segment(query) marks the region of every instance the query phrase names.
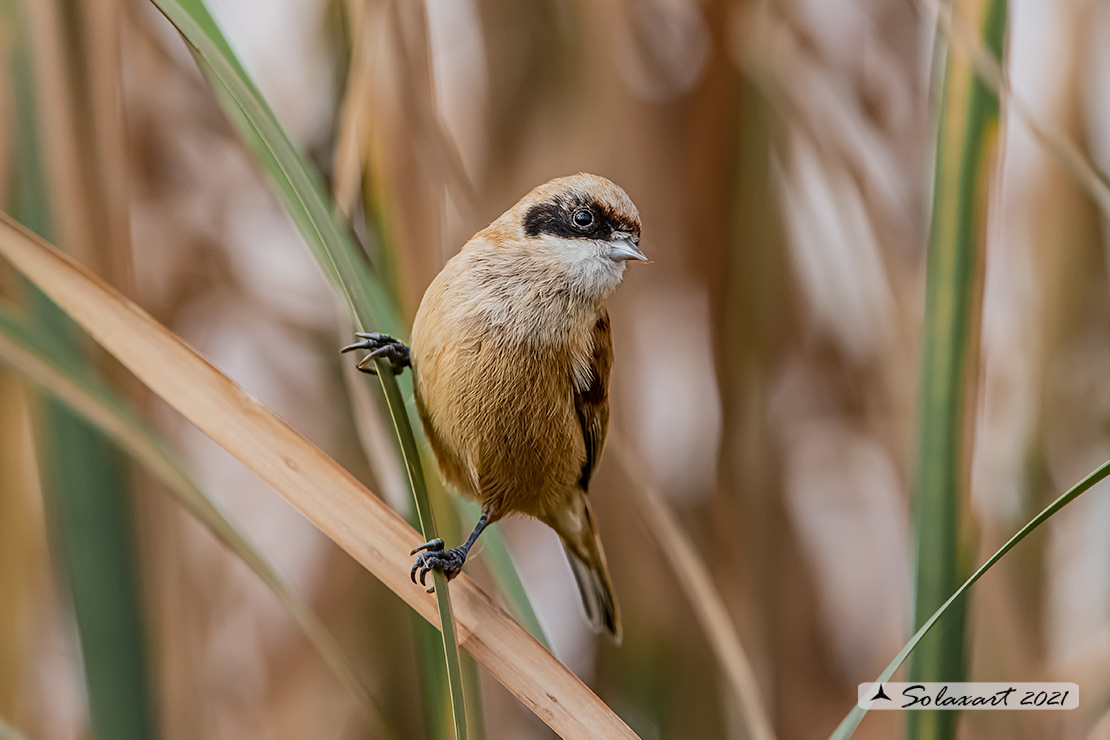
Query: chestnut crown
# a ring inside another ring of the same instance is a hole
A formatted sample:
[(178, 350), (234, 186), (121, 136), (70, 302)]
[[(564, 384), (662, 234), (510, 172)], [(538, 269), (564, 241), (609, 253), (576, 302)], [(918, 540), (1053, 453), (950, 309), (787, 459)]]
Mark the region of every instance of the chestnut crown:
[(581, 239), (597, 241), (609, 241), (615, 238), (625, 238), (637, 243), (640, 235), (640, 220), (638, 211), (623, 189), (605, 178), (584, 173), (557, 178), (535, 189), (523, 199), (522, 227), (526, 236), (533, 237), (548, 235), (564, 239)]

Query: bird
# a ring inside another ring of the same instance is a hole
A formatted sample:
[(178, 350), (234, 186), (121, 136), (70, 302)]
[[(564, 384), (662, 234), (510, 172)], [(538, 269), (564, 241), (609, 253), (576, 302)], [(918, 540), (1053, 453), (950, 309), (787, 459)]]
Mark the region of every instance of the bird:
[(609, 421), (609, 382), (614, 356), (607, 300), (621, 282), (629, 261), (648, 262), (639, 246), (641, 223), (637, 208), (622, 188), (604, 177), (581, 173), (551, 180), (532, 190), (464, 245), (428, 286), (416, 314), (408, 346), (386, 333), (355, 333), (359, 340), (340, 351), (369, 350), (357, 367), (373, 374), (377, 357), (385, 359), (396, 374), (411, 366), (418, 413), (444, 480), (465, 496), (482, 504), (478, 523), (464, 544), (448, 550), (438, 537), (416, 548), (410, 578), (424, 585), (427, 573), (438, 568), (449, 580), (457, 576), (483, 529), (512, 513), (534, 517), (557, 532), (571, 566), (590, 625), (620, 643), (622, 626), (612, 581), (589, 496), (589, 484), (603, 453)]

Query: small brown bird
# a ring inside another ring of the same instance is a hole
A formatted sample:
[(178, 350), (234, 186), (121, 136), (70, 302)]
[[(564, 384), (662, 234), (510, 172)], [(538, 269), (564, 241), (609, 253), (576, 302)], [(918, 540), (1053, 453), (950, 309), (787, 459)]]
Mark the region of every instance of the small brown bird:
[(570, 561), (590, 623), (619, 642), (622, 624), (588, 495), (588, 484), (603, 452), (609, 417), (608, 387), (613, 354), (607, 299), (621, 281), (627, 260), (647, 261), (639, 248), (640, 222), (636, 207), (621, 188), (601, 176), (580, 174), (553, 180), (535, 189), (473, 238), (447, 264), (426, 290), (413, 326), (411, 349), (385, 334), (357, 334), (362, 340), (342, 350), (370, 349), (358, 367), (372, 373), (376, 356), (388, 359), (398, 373), (411, 364), (415, 377), (416, 402), (430, 443), (445, 480), (482, 505), (482, 515), (465, 545), (447, 551), (439, 538), (417, 548), (411, 576), (423, 584), (428, 571), (440, 568), (450, 580), (459, 573), (474, 542), (487, 526), (514, 512), (537, 518), (558, 532)]

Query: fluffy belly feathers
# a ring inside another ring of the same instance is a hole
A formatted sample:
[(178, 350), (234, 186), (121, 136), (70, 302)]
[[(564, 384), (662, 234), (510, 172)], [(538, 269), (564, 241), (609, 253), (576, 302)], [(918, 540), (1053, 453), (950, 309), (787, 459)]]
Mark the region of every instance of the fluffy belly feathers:
[[(469, 497), (480, 501), (494, 521), (512, 512), (521, 512), (543, 519), (577, 484), (586, 455), (582, 435), (567, 433), (579, 430), (573, 398), (574, 362), (565, 349), (546, 347), (515, 347), (508, 352), (503, 340), (488, 330), (482, 338), (455, 337), (455, 341), (424, 346), (414, 343), (413, 356), (418, 405), (430, 442), (448, 481)], [(507, 356), (516, 358), (511, 367), (504, 361)], [(447, 366), (454, 370), (450, 376), (441, 370)]]

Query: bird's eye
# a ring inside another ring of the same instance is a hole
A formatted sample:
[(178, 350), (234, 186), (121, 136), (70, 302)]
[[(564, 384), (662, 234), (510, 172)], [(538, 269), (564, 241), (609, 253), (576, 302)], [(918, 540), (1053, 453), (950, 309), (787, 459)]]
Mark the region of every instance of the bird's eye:
[(575, 226), (580, 229), (587, 229), (594, 223), (594, 214), (588, 209), (583, 208), (575, 211), (572, 217), (572, 220)]

